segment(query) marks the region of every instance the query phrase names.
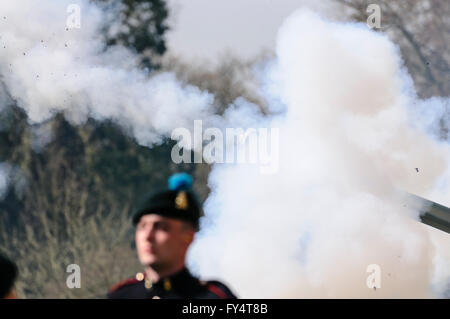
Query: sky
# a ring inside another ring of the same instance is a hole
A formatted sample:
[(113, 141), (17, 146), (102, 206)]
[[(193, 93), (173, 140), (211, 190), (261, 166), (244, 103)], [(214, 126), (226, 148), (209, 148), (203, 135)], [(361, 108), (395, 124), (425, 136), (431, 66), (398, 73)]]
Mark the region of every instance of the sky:
[(300, 0), (190, 0), (168, 0), (171, 16), (169, 22), (172, 30), (167, 34), (168, 51), (185, 59), (205, 59), (215, 63), (225, 51), (245, 59), (251, 58), (266, 49), (273, 49), (275, 42), (277, 31), (283, 20), (298, 8), (304, 6), (310, 7), (329, 17), (338, 14), (335, 7), (328, 0), (322, 1)]

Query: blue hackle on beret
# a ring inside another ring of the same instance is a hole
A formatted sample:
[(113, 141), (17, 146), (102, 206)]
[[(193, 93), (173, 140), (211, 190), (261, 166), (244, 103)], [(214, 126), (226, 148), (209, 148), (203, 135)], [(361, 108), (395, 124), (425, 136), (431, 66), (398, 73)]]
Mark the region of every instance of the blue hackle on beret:
[(180, 191), (184, 190), (188, 190), (192, 187), (193, 181), (192, 177), (189, 174), (185, 173), (176, 173), (171, 176), (168, 181), (170, 191), (171, 190)]

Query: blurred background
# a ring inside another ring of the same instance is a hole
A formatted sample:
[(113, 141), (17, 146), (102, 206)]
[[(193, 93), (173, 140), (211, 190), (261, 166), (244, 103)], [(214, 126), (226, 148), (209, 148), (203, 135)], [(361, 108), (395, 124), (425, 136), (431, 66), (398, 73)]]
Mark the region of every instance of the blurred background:
[[(43, 123), (30, 124), (24, 111), (14, 103), (9, 103), (0, 114), (0, 195), (0, 249), (18, 264), (20, 275), (16, 288), (20, 298), (103, 298), (113, 284), (132, 275), (140, 269), (133, 246), (133, 230), (130, 220), (131, 213), (149, 191), (166, 183), (167, 177), (178, 171), (186, 171), (195, 177), (195, 189), (204, 201), (210, 192), (206, 181), (210, 170), (209, 164), (187, 164), (175, 165), (169, 157), (174, 141), (166, 140), (151, 149), (139, 145), (133, 137), (112, 121), (100, 121), (93, 119), (76, 126), (65, 119), (64, 114), (58, 114)], [(382, 10), (382, 27), (379, 31), (384, 32), (398, 45), (419, 97), (424, 99), (433, 96), (448, 96), (450, 85), (450, 6), (447, 0), (378, 1), (344, 0), (314, 1), (274, 0), (95, 0), (100, 6), (107, 6), (121, 1), (123, 5), (115, 20), (128, 27), (111, 37), (106, 29), (104, 35), (108, 45), (123, 44), (139, 54), (141, 68), (148, 70), (150, 76), (166, 71), (174, 72), (181, 83), (194, 85), (213, 94), (215, 111), (219, 116), (239, 97), (243, 97), (266, 112), (266, 101), (258, 94), (255, 67), (272, 56), (278, 27), (292, 11), (302, 6), (314, 8), (325, 16), (340, 21), (367, 21), (367, 4), (378, 3)], [(82, 266), (82, 289), (66, 289), (66, 266), (75, 262)], [(443, 119), (438, 130), (442, 140), (448, 140), (449, 134)]]

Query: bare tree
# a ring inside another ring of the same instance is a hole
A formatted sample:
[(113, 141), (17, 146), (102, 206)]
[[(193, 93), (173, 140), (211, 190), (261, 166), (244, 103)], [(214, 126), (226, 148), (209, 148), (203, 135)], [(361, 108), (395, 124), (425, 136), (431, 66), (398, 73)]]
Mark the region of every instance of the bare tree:
[[(15, 221), (5, 212), (0, 212), (0, 248), (18, 264), (20, 274), (16, 286), (19, 296), (23, 298), (105, 298), (108, 290), (114, 283), (130, 276), (139, 268), (135, 252), (132, 246), (133, 233), (129, 215), (129, 204), (116, 198), (85, 172), (80, 171), (80, 167), (73, 163), (81, 158), (66, 153), (68, 149), (55, 145), (49, 149), (50, 157), (40, 153), (40, 160), (31, 155), (29, 135), (24, 133), (21, 150), (22, 155), (15, 155), (22, 158), (22, 170), (27, 179), (22, 195), (23, 207), (14, 213)], [(66, 279), (70, 274), (65, 271), (70, 264), (78, 264), (81, 269), (81, 288), (68, 289)], [(80, 154), (85, 161), (88, 155)]]
[[(415, 87), (420, 98), (428, 98), (433, 96), (448, 97), (450, 93), (450, 53), (448, 49), (450, 42), (450, 6), (448, 0), (415, 0), (409, 1), (397, 0), (383, 1), (361, 0), (334, 0), (350, 10), (350, 19), (366, 22), (369, 14), (367, 10), (369, 4), (379, 4), (381, 11), (381, 31), (385, 32), (400, 48), (406, 66), (414, 82)], [(449, 136), (449, 124), (444, 120), (450, 116), (445, 113), (440, 122), (440, 133), (442, 140), (447, 140)]]
[(369, 5), (375, 3), (379, 5), (381, 10), (381, 30), (387, 33), (400, 48), (407, 67), (414, 80), (417, 90), (421, 98), (427, 98), (433, 96), (448, 96), (450, 92), (450, 54), (447, 48), (450, 42), (450, 6), (446, 0), (425, 0), (403, 1), (399, 0), (387, 1), (355, 0), (335, 0), (351, 9), (350, 14), (351, 18), (358, 21), (366, 21), (368, 16), (367, 9)]
[(267, 56), (264, 54), (252, 60), (246, 61), (239, 59), (226, 52), (222, 57), (219, 64), (215, 66), (210, 66), (202, 64), (189, 63), (189, 64), (174, 56), (166, 56), (163, 60), (162, 71), (172, 71), (182, 83), (190, 84), (198, 87), (203, 90), (214, 94), (214, 102), (217, 114), (222, 114), (236, 99), (240, 97), (259, 106), (262, 113), (267, 113), (264, 100), (258, 93), (258, 79), (254, 71), (258, 63), (264, 60)]

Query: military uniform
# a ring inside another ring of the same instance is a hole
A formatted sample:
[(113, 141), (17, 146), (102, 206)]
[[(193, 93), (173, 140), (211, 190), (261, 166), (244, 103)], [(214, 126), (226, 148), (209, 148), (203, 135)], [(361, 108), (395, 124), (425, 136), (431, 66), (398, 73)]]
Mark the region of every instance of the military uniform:
[(156, 283), (152, 283), (150, 279), (143, 273), (139, 273), (134, 277), (123, 281), (114, 286), (108, 294), (108, 298), (113, 299), (236, 299), (236, 296), (223, 284), (217, 281), (201, 281), (191, 275), (188, 270), (185, 268), (177, 273), (161, 280)]
[[(163, 278), (156, 283), (154, 283), (142, 273), (138, 273), (134, 278), (130, 278), (115, 285), (108, 294), (108, 298), (131, 299), (158, 299), (162, 298), (175, 299), (179, 298), (186, 299), (202, 299), (230, 298), (235, 299), (236, 297), (225, 285), (217, 281), (201, 281), (190, 274), (190, 272), (185, 268), (182, 270), (166, 278)], [(169, 189), (163, 191), (157, 192), (149, 197), (133, 216), (132, 221), (135, 227), (143, 215), (150, 214), (154, 214), (182, 220), (189, 222), (196, 231), (199, 227), (199, 220), (201, 213), (201, 206), (198, 201), (194, 192), (190, 189), (192, 185), (192, 178), (187, 174), (183, 173), (173, 175), (169, 180)]]

